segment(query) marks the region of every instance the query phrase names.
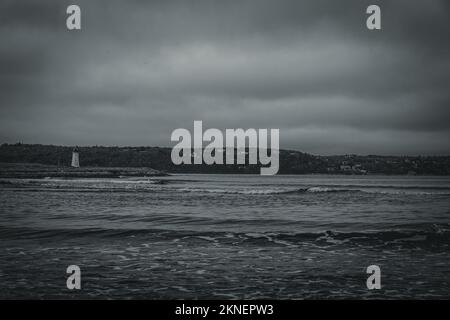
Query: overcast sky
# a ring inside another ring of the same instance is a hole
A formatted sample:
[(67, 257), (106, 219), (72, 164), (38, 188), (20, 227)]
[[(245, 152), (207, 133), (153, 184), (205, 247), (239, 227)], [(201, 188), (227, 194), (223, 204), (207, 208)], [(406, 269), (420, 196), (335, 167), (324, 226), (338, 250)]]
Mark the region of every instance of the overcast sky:
[[(414, 1), (410, 0), (372, 1), (301, 0), (179, 1), (79, 1), (31, 1), (1, 0), (0, 8), (0, 142), (13, 142), (73, 145), (123, 145), (174, 146), (169, 137), (174, 129), (182, 127), (192, 130), (194, 120), (203, 120), (204, 128), (280, 128), (280, 148), (298, 150), (315, 154), (450, 154), (450, 0)], [(80, 5), (82, 12), (82, 31), (66, 30), (66, 7), (74, 3)], [(369, 31), (366, 27), (366, 9), (369, 4), (378, 4), (382, 11), (382, 31)]]

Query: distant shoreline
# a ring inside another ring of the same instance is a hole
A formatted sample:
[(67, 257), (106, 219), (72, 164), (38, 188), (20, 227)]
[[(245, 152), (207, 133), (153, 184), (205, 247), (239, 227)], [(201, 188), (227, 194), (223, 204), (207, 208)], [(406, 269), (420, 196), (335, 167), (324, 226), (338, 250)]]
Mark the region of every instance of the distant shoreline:
[[(68, 167), (62, 167), (31, 163), (0, 163), (0, 179), (34, 179), (57, 178), (115, 178), (138, 177), (158, 177), (169, 176), (173, 174), (188, 174), (209, 175), (213, 174), (220, 175), (245, 175), (260, 176), (256, 173), (213, 173), (191, 172), (179, 172), (169, 173), (146, 167), (82, 167), (78, 168)], [(281, 173), (276, 176), (299, 176), (303, 175), (326, 176), (346, 176), (350, 177), (365, 176), (369, 176), (373, 177), (380, 176), (393, 176), (410, 177), (414, 176), (423, 177), (442, 176), (444, 177), (449, 175), (424, 174), (420, 175), (396, 174), (374, 173), (364, 174), (364, 175), (352, 173), (300, 173), (296, 174), (290, 173)]]
[[(242, 174), (260, 174), (260, 165), (244, 165), (236, 164), (232, 165), (206, 164), (191, 165), (187, 164), (175, 165), (171, 159), (171, 148), (155, 147), (104, 147), (100, 146), (84, 147), (78, 147), (79, 155), (79, 162), (82, 169), (70, 169), (73, 147), (65, 146), (43, 145), (16, 143), (18, 144), (0, 144), (0, 163), (39, 165), (51, 166), (55, 175), (62, 176), (94, 176), (92, 170), (97, 171), (96, 177), (117, 177), (116, 171), (125, 171), (123, 175), (139, 175), (142, 170), (150, 169), (148, 175), (164, 173)], [(406, 175), (429, 176), (443, 176), (450, 175), (450, 156), (390, 156), (368, 155), (343, 155), (327, 156), (313, 155), (297, 151), (281, 149), (279, 153), (279, 169), (278, 174), (293, 174), (372, 175)], [(66, 173), (60, 173), (62, 167)], [(152, 169), (160, 173), (152, 173)]]
[(164, 172), (150, 168), (112, 167), (82, 167), (78, 168), (68, 167), (61, 167), (48, 165), (16, 163), (0, 163), (0, 178), (32, 179), (49, 178), (118, 178), (123, 176), (130, 177), (144, 177), (167, 176), (168, 174)]

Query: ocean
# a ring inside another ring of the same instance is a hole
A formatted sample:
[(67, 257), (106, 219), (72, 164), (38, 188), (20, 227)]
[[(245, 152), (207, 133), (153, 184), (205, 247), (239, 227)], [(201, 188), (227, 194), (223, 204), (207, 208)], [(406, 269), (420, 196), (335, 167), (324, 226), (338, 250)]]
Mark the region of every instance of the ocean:
[[(254, 175), (198, 175), (178, 174), (166, 177), (105, 179), (4, 179), (0, 181), (0, 298), (39, 299), (131, 299), (384, 299), (450, 299), (450, 177), (293, 175), (264, 176)], [(66, 267), (77, 264), (81, 270), (81, 290), (69, 290), (66, 286)], [(366, 267), (377, 264), (381, 270), (381, 290), (368, 290)]]

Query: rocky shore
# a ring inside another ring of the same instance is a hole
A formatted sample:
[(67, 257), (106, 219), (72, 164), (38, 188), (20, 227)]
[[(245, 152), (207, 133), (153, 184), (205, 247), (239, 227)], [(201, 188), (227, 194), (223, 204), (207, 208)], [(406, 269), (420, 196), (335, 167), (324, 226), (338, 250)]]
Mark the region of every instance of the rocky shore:
[(143, 177), (164, 176), (168, 175), (164, 172), (146, 167), (137, 168), (135, 167), (79, 167), (81, 168), (63, 167), (37, 164), (21, 163), (0, 163), (0, 178), (22, 178), (27, 179), (52, 178), (108, 178), (131, 177)]

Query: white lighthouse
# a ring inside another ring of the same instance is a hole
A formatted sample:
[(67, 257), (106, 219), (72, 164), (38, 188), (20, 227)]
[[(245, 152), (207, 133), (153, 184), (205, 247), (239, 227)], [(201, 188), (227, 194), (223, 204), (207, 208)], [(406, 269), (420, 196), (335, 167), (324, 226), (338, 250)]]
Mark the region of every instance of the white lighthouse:
[(73, 150), (72, 155), (72, 159), (71, 166), (76, 168), (80, 167), (79, 162), (79, 154), (78, 149), (76, 146)]

